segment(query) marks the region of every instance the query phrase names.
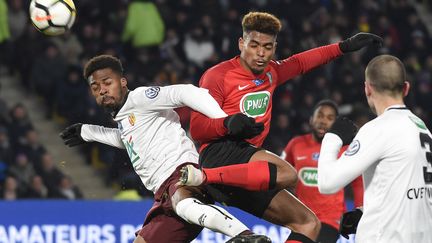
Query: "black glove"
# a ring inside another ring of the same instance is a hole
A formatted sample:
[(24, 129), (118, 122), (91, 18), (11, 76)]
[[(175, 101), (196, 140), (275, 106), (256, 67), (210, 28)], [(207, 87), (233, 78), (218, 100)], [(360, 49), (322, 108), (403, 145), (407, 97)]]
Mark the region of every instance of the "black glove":
[(60, 136), (63, 140), (65, 145), (71, 147), (85, 143), (85, 142), (81, 136), (81, 128), (83, 124), (79, 123), (66, 127), (60, 134)]
[(383, 42), (382, 38), (376, 35), (368, 33), (361, 32), (345, 40), (340, 42), (339, 45), (340, 48), (343, 53), (351, 52), (359, 50), (364, 47), (372, 44), (380, 46), (382, 46)]
[(356, 233), (357, 227), (363, 213), (361, 209), (355, 209), (355, 210), (347, 212), (342, 215), (341, 221), (339, 227), (339, 232), (344, 238), (349, 239), (349, 234), (353, 234)]
[(337, 119), (336, 119), (331, 127), (328, 132), (333, 133), (340, 137), (343, 143), (343, 145), (347, 145), (351, 143), (356, 134), (358, 130), (357, 126), (349, 119), (345, 117), (337, 117)]
[(228, 130), (228, 134), (234, 137), (242, 139), (247, 139), (252, 138), (260, 134), (264, 129), (264, 124), (262, 123), (256, 123), (254, 118), (249, 117), (245, 115), (242, 113), (238, 113), (233, 115), (229, 116), (224, 119), (224, 125)]

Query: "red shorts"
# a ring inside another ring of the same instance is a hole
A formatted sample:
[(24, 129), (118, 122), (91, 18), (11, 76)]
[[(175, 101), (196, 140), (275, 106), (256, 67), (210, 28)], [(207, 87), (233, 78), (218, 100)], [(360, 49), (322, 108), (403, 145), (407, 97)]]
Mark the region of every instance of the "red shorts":
[(147, 214), (142, 229), (138, 231), (138, 235), (142, 236), (147, 243), (169, 243), (174, 242), (183, 243), (190, 242), (197, 237), (203, 228), (198, 225), (190, 224), (178, 216), (172, 206), (171, 196), (176, 192), (177, 188), (175, 184), (179, 181), (180, 175), (180, 169), (185, 165), (190, 163), (186, 163), (177, 167), (171, 176), (165, 180), (156, 193), (154, 197), (154, 204)]

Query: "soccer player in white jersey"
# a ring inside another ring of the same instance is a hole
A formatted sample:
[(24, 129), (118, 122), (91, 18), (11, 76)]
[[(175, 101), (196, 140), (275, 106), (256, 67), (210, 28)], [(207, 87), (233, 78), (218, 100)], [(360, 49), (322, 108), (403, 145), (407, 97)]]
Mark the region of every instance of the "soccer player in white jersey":
[[(365, 73), (365, 94), (370, 108), (378, 116), (363, 126), (355, 136), (355, 127), (348, 119), (338, 119), (323, 139), (318, 166), (318, 185), (321, 193), (334, 193), (363, 173), (364, 185), (364, 194), (363, 215), (359, 209), (344, 216), (341, 223), (342, 233), (353, 233), (358, 222), (356, 242), (363, 243), (432, 243), (432, 136), (425, 123), (408, 109), (405, 105), (403, 99), (408, 93), (410, 86), (406, 79), (405, 68), (399, 59), (390, 55), (380, 55), (371, 60), (367, 66)], [(337, 156), (341, 145), (351, 143), (346, 152), (337, 160)], [(351, 219), (361, 219), (356, 222)]]
[(64, 140), (66, 145), (73, 146), (86, 142), (94, 141), (121, 148), (126, 149), (135, 172), (139, 175), (143, 184), (154, 193), (155, 202), (146, 217), (142, 229), (137, 232), (135, 243), (156, 243), (190, 242), (197, 236), (204, 227), (220, 232), (232, 237), (231, 242), (271, 242), (268, 237), (253, 234), (247, 227), (221, 207), (204, 203), (205, 195), (202, 188), (175, 185), (179, 180), (181, 167), (188, 163), (198, 165), (198, 154), (193, 143), (186, 135), (180, 124), (178, 115), (173, 109), (177, 107), (187, 106), (212, 118), (219, 118), (227, 116), (220, 108), (215, 100), (208, 94), (207, 90), (190, 85), (177, 85), (162, 87), (140, 87), (132, 91), (127, 89), (127, 81), (124, 77), (122, 65), (119, 59), (108, 55), (102, 55), (93, 58), (85, 65), (84, 75), (90, 86), (91, 92), (98, 104), (108, 110), (118, 125), (118, 129), (86, 124), (75, 124), (65, 129), (60, 135)]

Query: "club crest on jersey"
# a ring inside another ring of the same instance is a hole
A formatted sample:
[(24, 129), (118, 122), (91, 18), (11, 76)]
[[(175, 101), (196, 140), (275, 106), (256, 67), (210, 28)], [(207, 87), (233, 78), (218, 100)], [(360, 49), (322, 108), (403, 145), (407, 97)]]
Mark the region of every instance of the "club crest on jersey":
[(355, 154), (359, 151), (360, 147), (360, 142), (357, 140), (353, 140), (355, 141), (352, 141), (345, 153), (346, 156), (351, 156)]
[(266, 91), (259, 91), (261, 92), (248, 93), (244, 95), (240, 101), (239, 107), (241, 112), (249, 116), (250, 117), (257, 117), (265, 115), (266, 112), (269, 105), (270, 99), (270, 92)]
[(258, 86), (264, 83), (264, 80), (260, 79), (255, 79), (251, 81), (256, 85), (257, 86)]
[(146, 88), (145, 93), (146, 97), (150, 99), (154, 99), (158, 94), (160, 90), (160, 87), (151, 87), (147, 89)]
[(130, 113), (128, 117), (128, 120), (131, 126), (134, 126), (136, 121), (136, 117), (135, 117), (134, 113)]
[(320, 153), (316, 152), (317, 153), (313, 153), (312, 156), (312, 160), (317, 161), (318, 161)]

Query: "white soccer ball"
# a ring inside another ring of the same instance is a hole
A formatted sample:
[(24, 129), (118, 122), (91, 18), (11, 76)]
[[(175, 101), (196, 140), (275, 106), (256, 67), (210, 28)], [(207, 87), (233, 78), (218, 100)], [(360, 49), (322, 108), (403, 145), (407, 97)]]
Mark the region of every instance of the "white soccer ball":
[(47, 35), (58, 35), (62, 34), (72, 27), (75, 20), (76, 14), (76, 9), (74, 4), (72, 0), (32, 0), (30, 4), (29, 13), (30, 11), (30, 17), (34, 26), (41, 32)]

